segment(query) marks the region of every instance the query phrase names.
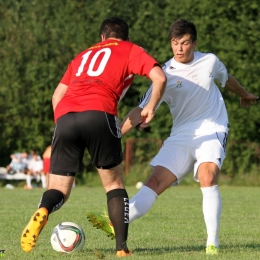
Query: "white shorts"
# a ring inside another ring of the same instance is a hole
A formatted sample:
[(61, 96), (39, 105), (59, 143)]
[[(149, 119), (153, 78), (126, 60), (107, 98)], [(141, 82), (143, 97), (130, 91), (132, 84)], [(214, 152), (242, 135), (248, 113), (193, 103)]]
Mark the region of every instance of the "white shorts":
[(176, 176), (178, 180), (172, 185), (178, 185), (181, 181), (193, 168), (194, 172), (194, 180), (198, 181), (197, 175), (197, 171), (200, 164), (206, 162), (213, 162), (221, 169), (225, 156), (226, 145), (228, 134), (224, 132), (213, 133), (215, 134), (206, 135), (192, 136), (178, 135), (169, 137), (164, 143), (162, 147), (158, 153), (151, 162), (151, 166), (162, 166), (166, 168), (172, 172)]

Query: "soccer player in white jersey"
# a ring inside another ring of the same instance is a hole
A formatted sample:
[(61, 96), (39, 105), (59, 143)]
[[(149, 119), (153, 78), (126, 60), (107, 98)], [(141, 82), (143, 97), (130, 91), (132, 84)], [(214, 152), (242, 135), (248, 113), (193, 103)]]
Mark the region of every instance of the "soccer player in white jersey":
[[(165, 141), (161, 149), (151, 162), (153, 170), (151, 175), (137, 194), (129, 201), (130, 222), (147, 213), (154, 203), (159, 195), (172, 185), (178, 185), (185, 176), (192, 170), (194, 171), (194, 179), (200, 183), (203, 199), (203, 212), (208, 236), (206, 243), (206, 254), (217, 254), (219, 249), (218, 233), (222, 206), (218, 183), (218, 176), (225, 157), (225, 150), (229, 126), (227, 112), (223, 98), (215, 82), (217, 80), (226, 89), (234, 93), (240, 97), (240, 105), (247, 108), (256, 103), (258, 97), (246, 91), (233, 76), (229, 75), (225, 66), (215, 54), (195, 51), (197, 39), (196, 25), (184, 19), (179, 19), (170, 26), (169, 37), (174, 57), (165, 63), (164, 68), (167, 78), (166, 90), (160, 102), (167, 102), (173, 118), (173, 124), (170, 135)], [(140, 113), (149, 100), (152, 89), (152, 85), (143, 96), (139, 106), (130, 111), (121, 124), (122, 135), (139, 124), (141, 129), (148, 126), (142, 122)]]

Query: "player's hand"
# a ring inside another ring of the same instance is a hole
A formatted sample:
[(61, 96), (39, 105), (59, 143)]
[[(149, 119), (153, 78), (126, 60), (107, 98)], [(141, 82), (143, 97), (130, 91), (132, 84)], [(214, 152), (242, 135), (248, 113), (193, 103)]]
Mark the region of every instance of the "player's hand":
[(155, 114), (155, 111), (152, 109), (150, 109), (146, 107), (142, 110), (141, 115), (141, 116), (139, 128), (141, 130), (149, 126), (149, 124), (152, 120)]
[(260, 97), (253, 95), (255, 94), (249, 93), (248, 92), (247, 96), (243, 97), (240, 97), (240, 106), (245, 108), (249, 108), (252, 106), (250, 105), (255, 105), (257, 101), (259, 98)]

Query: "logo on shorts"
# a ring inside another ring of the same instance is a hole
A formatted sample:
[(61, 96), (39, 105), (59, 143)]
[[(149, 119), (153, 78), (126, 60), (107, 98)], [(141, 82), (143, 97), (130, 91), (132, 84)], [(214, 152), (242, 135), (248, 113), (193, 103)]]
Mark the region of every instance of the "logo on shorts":
[(221, 164), (221, 158), (217, 158), (217, 159)]

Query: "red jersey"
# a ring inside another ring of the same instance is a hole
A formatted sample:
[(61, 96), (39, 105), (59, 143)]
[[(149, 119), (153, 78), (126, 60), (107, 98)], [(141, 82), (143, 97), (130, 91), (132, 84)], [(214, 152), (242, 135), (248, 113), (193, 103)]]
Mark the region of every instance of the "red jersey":
[(68, 88), (65, 94), (58, 104), (54, 112), (55, 121), (61, 116), (70, 112), (80, 112), (90, 110), (94, 110), (103, 111), (117, 116), (117, 107), (118, 103), (126, 92), (133, 80), (135, 74), (139, 74), (148, 78), (151, 70), (155, 65), (159, 65), (156, 60), (149, 55), (144, 49), (128, 41), (121, 41), (110, 39), (98, 43), (82, 52), (73, 59), (60, 82), (68, 86)]

